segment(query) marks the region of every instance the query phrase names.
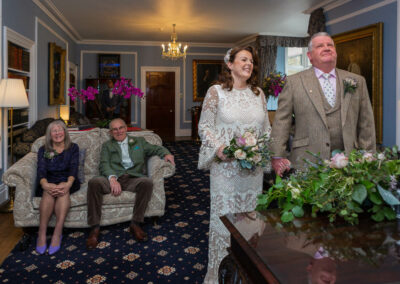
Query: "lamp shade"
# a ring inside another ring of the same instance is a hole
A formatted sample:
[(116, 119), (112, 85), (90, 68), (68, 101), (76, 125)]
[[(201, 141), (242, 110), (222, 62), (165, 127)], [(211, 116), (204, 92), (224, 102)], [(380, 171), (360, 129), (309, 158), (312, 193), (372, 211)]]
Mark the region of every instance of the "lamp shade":
[(60, 115), (61, 119), (65, 120), (63, 121), (68, 121), (69, 119), (69, 106), (67, 105), (61, 105), (60, 108)]
[(24, 84), (22, 79), (2, 79), (0, 85), (0, 107), (28, 107), (29, 104)]

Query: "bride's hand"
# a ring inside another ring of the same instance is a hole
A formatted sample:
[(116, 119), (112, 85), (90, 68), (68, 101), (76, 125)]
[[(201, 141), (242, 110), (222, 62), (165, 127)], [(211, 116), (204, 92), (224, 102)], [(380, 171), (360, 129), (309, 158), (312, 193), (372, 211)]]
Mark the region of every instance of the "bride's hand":
[(227, 160), (227, 156), (223, 153), (223, 151), (226, 147), (227, 146), (223, 145), (222, 146), (221, 145), (219, 149), (218, 149), (216, 154), (218, 158), (219, 158), (223, 161)]

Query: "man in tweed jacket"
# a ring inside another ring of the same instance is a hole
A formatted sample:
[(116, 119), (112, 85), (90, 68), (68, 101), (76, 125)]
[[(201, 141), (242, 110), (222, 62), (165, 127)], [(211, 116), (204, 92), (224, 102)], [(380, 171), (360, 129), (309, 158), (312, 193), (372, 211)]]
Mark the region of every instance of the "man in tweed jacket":
[[(305, 167), (304, 158), (312, 160), (312, 156), (306, 153), (306, 150), (315, 153), (319, 153), (323, 159), (329, 159), (333, 150), (344, 150), (347, 154), (354, 149), (364, 149), (374, 152), (376, 148), (375, 128), (372, 108), (365, 80), (362, 76), (336, 68), (337, 53), (332, 38), (326, 33), (318, 33), (313, 35), (309, 43), (307, 55), (313, 67), (309, 69), (288, 77), (286, 85), (279, 97), (278, 106), (272, 129), (272, 138), (271, 149), (273, 153), (272, 166), (276, 173), (280, 175), (289, 168), (292, 162), (294, 168), (301, 169)], [(324, 76), (328, 78), (334, 101), (330, 104), (323, 90)], [(292, 144), (292, 148), (287, 159), (286, 147), (292, 125), (293, 114), (295, 118), (294, 133)], [(357, 84), (353, 92), (346, 87), (344, 81), (354, 80)]]

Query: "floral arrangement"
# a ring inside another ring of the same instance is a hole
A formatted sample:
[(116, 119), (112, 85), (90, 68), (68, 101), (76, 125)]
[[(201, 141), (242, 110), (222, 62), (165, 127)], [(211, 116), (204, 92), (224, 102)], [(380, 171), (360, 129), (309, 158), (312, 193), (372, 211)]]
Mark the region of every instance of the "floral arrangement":
[(358, 85), (357, 81), (354, 78), (348, 77), (343, 80), (344, 88), (344, 94), (349, 93), (354, 94), (355, 90), (356, 90)]
[[(122, 77), (115, 82), (112, 92), (115, 95), (123, 96), (125, 99), (129, 99), (133, 95), (142, 98), (144, 94), (139, 88), (134, 87), (130, 79)], [(96, 99), (96, 95), (99, 94), (98, 90), (90, 86), (86, 89), (87, 90), (83, 89), (79, 92), (75, 87), (71, 87), (68, 91), (68, 95), (69, 95), (72, 101), (74, 101), (78, 98), (82, 100), (83, 103), (85, 103), (90, 100), (90, 101), (94, 101)]]
[(278, 176), (274, 185), (258, 197), (257, 211), (267, 209), (271, 202), (276, 201), (281, 209), (281, 218), (283, 222), (291, 222), (297, 217), (303, 217), (306, 208), (310, 208), (313, 218), (319, 213), (326, 213), (331, 223), (339, 216), (351, 224), (358, 224), (359, 213), (367, 213), (374, 221), (392, 220), (397, 217), (392, 207), (400, 204), (396, 188), (398, 179), (400, 175), (400, 160), (398, 160), (398, 147), (387, 148), (382, 152), (375, 154), (364, 151), (353, 150), (348, 157), (338, 151), (334, 151), (330, 161), (321, 159), (318, 155), (310, 153), (317, 159), (316, 163), (306, 160), (309, 166), (305, 172), (297, 172), (286, 179), (282, 179)]
[(266, 134), (258, 138), (253, 129), (249, 129), (242, 135), (238, 135), (231, 140), (229, 146), (225, 148), (223, 152), (228, 158), (237, 160), (242, 169), (247, 169), (252, 170), (258, 167), (264, 167), (270, 159), (270, 153), (268, 149), (269, 139), (268, 135)]
[(56, 156), (58, 155), (58, 151), (57, 153), (54, 149), (53, 151), (45, 151), (44, 153), (44, 157), (48, 159), (52, 159)]
[(263, 90), (267, 98), (272, 97), (278, 97), (278, 96), (281, 92), (283, 88), (286, 83), (286, 75), (280, 72), (275, 71), (271, 73), (266, 77), (265, 78), (263, 82)]
[(139, 96), (137, 97), (142, 98), (144, 94), (140, 89), (133, 86), (130, 79), (127, 79), (123, 77), (121, 77), (121, 79), (117, 81), (114, 85), (112, 92), (115, 95), (120, 95), (124, 97), (125, 99), (129, 99), (132, 95)]
[(89, 100), (95, 100), (97, 94), (99, 93), (98, 90), (90, 86), (86, 89), (87, 90), (83, 89), (80, 91), (79, 91), (74, 87), (69, 88), (68, 90), (68, 94), (70, 97), (72, 101), (74, 101), (78, 98), (81, 99), (83, 103), (85, 103)]

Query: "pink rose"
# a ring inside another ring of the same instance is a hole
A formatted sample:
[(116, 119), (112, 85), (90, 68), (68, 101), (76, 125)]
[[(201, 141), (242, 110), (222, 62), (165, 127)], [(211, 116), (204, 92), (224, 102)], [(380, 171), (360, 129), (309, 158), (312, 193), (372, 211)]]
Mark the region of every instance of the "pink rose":
[(367, 152), (363, 154), (363, 160), (367, 162), (371, 162), (375, 160), (375, 159), (372, 153), (368, 152)]
[(346, 167), (348, 163), (348, 159), (345, 155), (344, 153), (338, 153), (334, 155), (335, 156), (331, 158), (330, 166), (331, 168), (335, 168), (340, 169)]
[(246, 154), (243, 150), (239, 149), (235, 151), (234, 154), (235, 158), (241, 160), (245, 159), (247, 155)]
[(242, 137), (239, 138), (235, 141), (237, 141), (237, 145), (240, 147), (245, 146), (246, 144), (246, 139)]

